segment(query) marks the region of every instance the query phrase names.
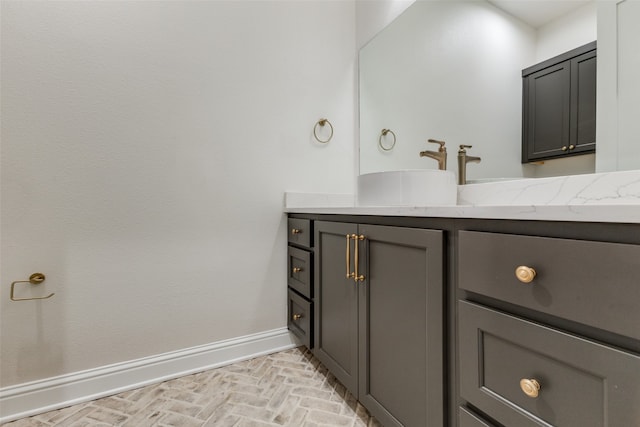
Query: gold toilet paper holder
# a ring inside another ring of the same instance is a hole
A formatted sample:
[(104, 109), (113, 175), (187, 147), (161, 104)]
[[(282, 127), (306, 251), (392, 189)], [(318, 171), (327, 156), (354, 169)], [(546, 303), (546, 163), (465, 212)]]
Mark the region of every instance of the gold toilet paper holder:
[(10, 295), (10, 299), (13, 301), (41, 300), (50, 298), (56, 294), (52, 292), (50, 295), (43, 297), (21, 298), (14, 298), (14, 289), (16, 284), (21, 283), (41, 284), (46, 278), (44, 274), (40, 273), (33, 273), (28, 280), (20, 280), (12, 282), (11, 286)]

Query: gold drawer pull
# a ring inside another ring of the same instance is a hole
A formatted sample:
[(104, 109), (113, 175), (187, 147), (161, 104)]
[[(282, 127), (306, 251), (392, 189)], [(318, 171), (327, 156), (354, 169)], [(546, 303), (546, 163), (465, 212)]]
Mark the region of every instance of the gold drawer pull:
[(293, 273), (298, 273), (302, 271), (302, 268), (298, 267), (294, 267), (293, 269)]
[(293, 318), (294, 321), (300, 320), (303, 317), (302, 314), (293, 314), (292, 318)]
[(533, 281), (536, 276), (536, 272), (534, 268), (526, 266), (518, 266), (515, 271), (515, 274), (518, 280), (524, 283), (529, 283)]
[(567, 151), (568, 146), (567, 148), (567, 146), (562, 146), (561, 149), (563, 151)]
[(302, 232), (302, 230), (294, 228), (291, 231), (291, 233), (295, 235), (297, 234), (301, 234)]
[(569, 150), (571, 150), (575, 149), (575, 145), (569, 145)]
[(520, 384), (521, 390), (529, 397), (533, 398), (537, 398), (539, 394), (540, 386), (539, 382), (534, 379), (521, 379)]

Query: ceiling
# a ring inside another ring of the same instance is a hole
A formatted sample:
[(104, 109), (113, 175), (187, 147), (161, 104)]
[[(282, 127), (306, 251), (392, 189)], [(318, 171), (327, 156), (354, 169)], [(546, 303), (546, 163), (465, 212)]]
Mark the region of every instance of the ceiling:
[(535, 28), (537, 28), (557, 19), (562, 16), (570, 12), (591, 2), (590, 0), (489, 0), (489, 2)]

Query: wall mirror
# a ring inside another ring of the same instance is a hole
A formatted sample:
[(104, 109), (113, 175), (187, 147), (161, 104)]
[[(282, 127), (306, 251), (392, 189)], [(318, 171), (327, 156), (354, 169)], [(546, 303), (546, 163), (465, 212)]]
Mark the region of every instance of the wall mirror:
[[(596, 2), (588, 1), (440, 0), (417, 0), (360, 50), (360, 174), (389, 170), (437, 168), (437, 163), (431, 159), (419, 156), (419, 151), (438, 149), (426, 141), (430, 138), (446, 141), (448, 153), (447, 169), (457, 171), (456, 156), (460, 143), (473, 146), (467, 153), (483, 158), (481, 163), (468, 165), (467, 177), (473, 181), (530, 177), (542, 177), (596, 172), (596, 159), (599, 153), (548, 161), (543, 164), (521, 164), (522, 80), (522, 69), (597, 39), (600, 8)], [(388, 135), (380, 135), (384, 128), (393, 131), (396, 140), (393, 150), (383, 149), (389, 146)], [(548, 7), (549, 15), (527, 18), (527, 12), (540, 11)], [(598, 56), (598, 71), (608, 58)], [(624, 169), (639, 169), (639, 158), (635, 166)], [(615, 166), (597, 171), (615, 170)]]

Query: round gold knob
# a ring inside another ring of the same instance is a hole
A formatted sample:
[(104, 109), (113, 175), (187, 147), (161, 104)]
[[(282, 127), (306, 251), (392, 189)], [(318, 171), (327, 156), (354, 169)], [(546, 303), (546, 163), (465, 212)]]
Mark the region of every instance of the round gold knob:
[(302, 271), (302, 268), (296, 267), (293, 268), (293, 273), (298, 273)]
[(569, 150), (571, 150), (575, 149), (575, 145), (569, 145)]
[(566, 146), (562, 146), (561, 149), (563, 151), (567, 151), (568, 147)]
[(524, 283), (529, 283), (533, 281), (536, 276), (536, 271), (532, 267), (524, 266), (518, 266), (515, 271), (515, 274), (518, 280)]
[(302, 318), (302, 314), (294, 314), (292, 317), (294, 321), (296, 321)]
[(520, 379), (520, 385), (521, 389), (528, 397), (535, 398), (539, 396), (540, 385), (537, 380), (533, 379)]
[(294, 228), (291, 230), (292, 234), (300, 234), (302, 231), (299, 229)]

